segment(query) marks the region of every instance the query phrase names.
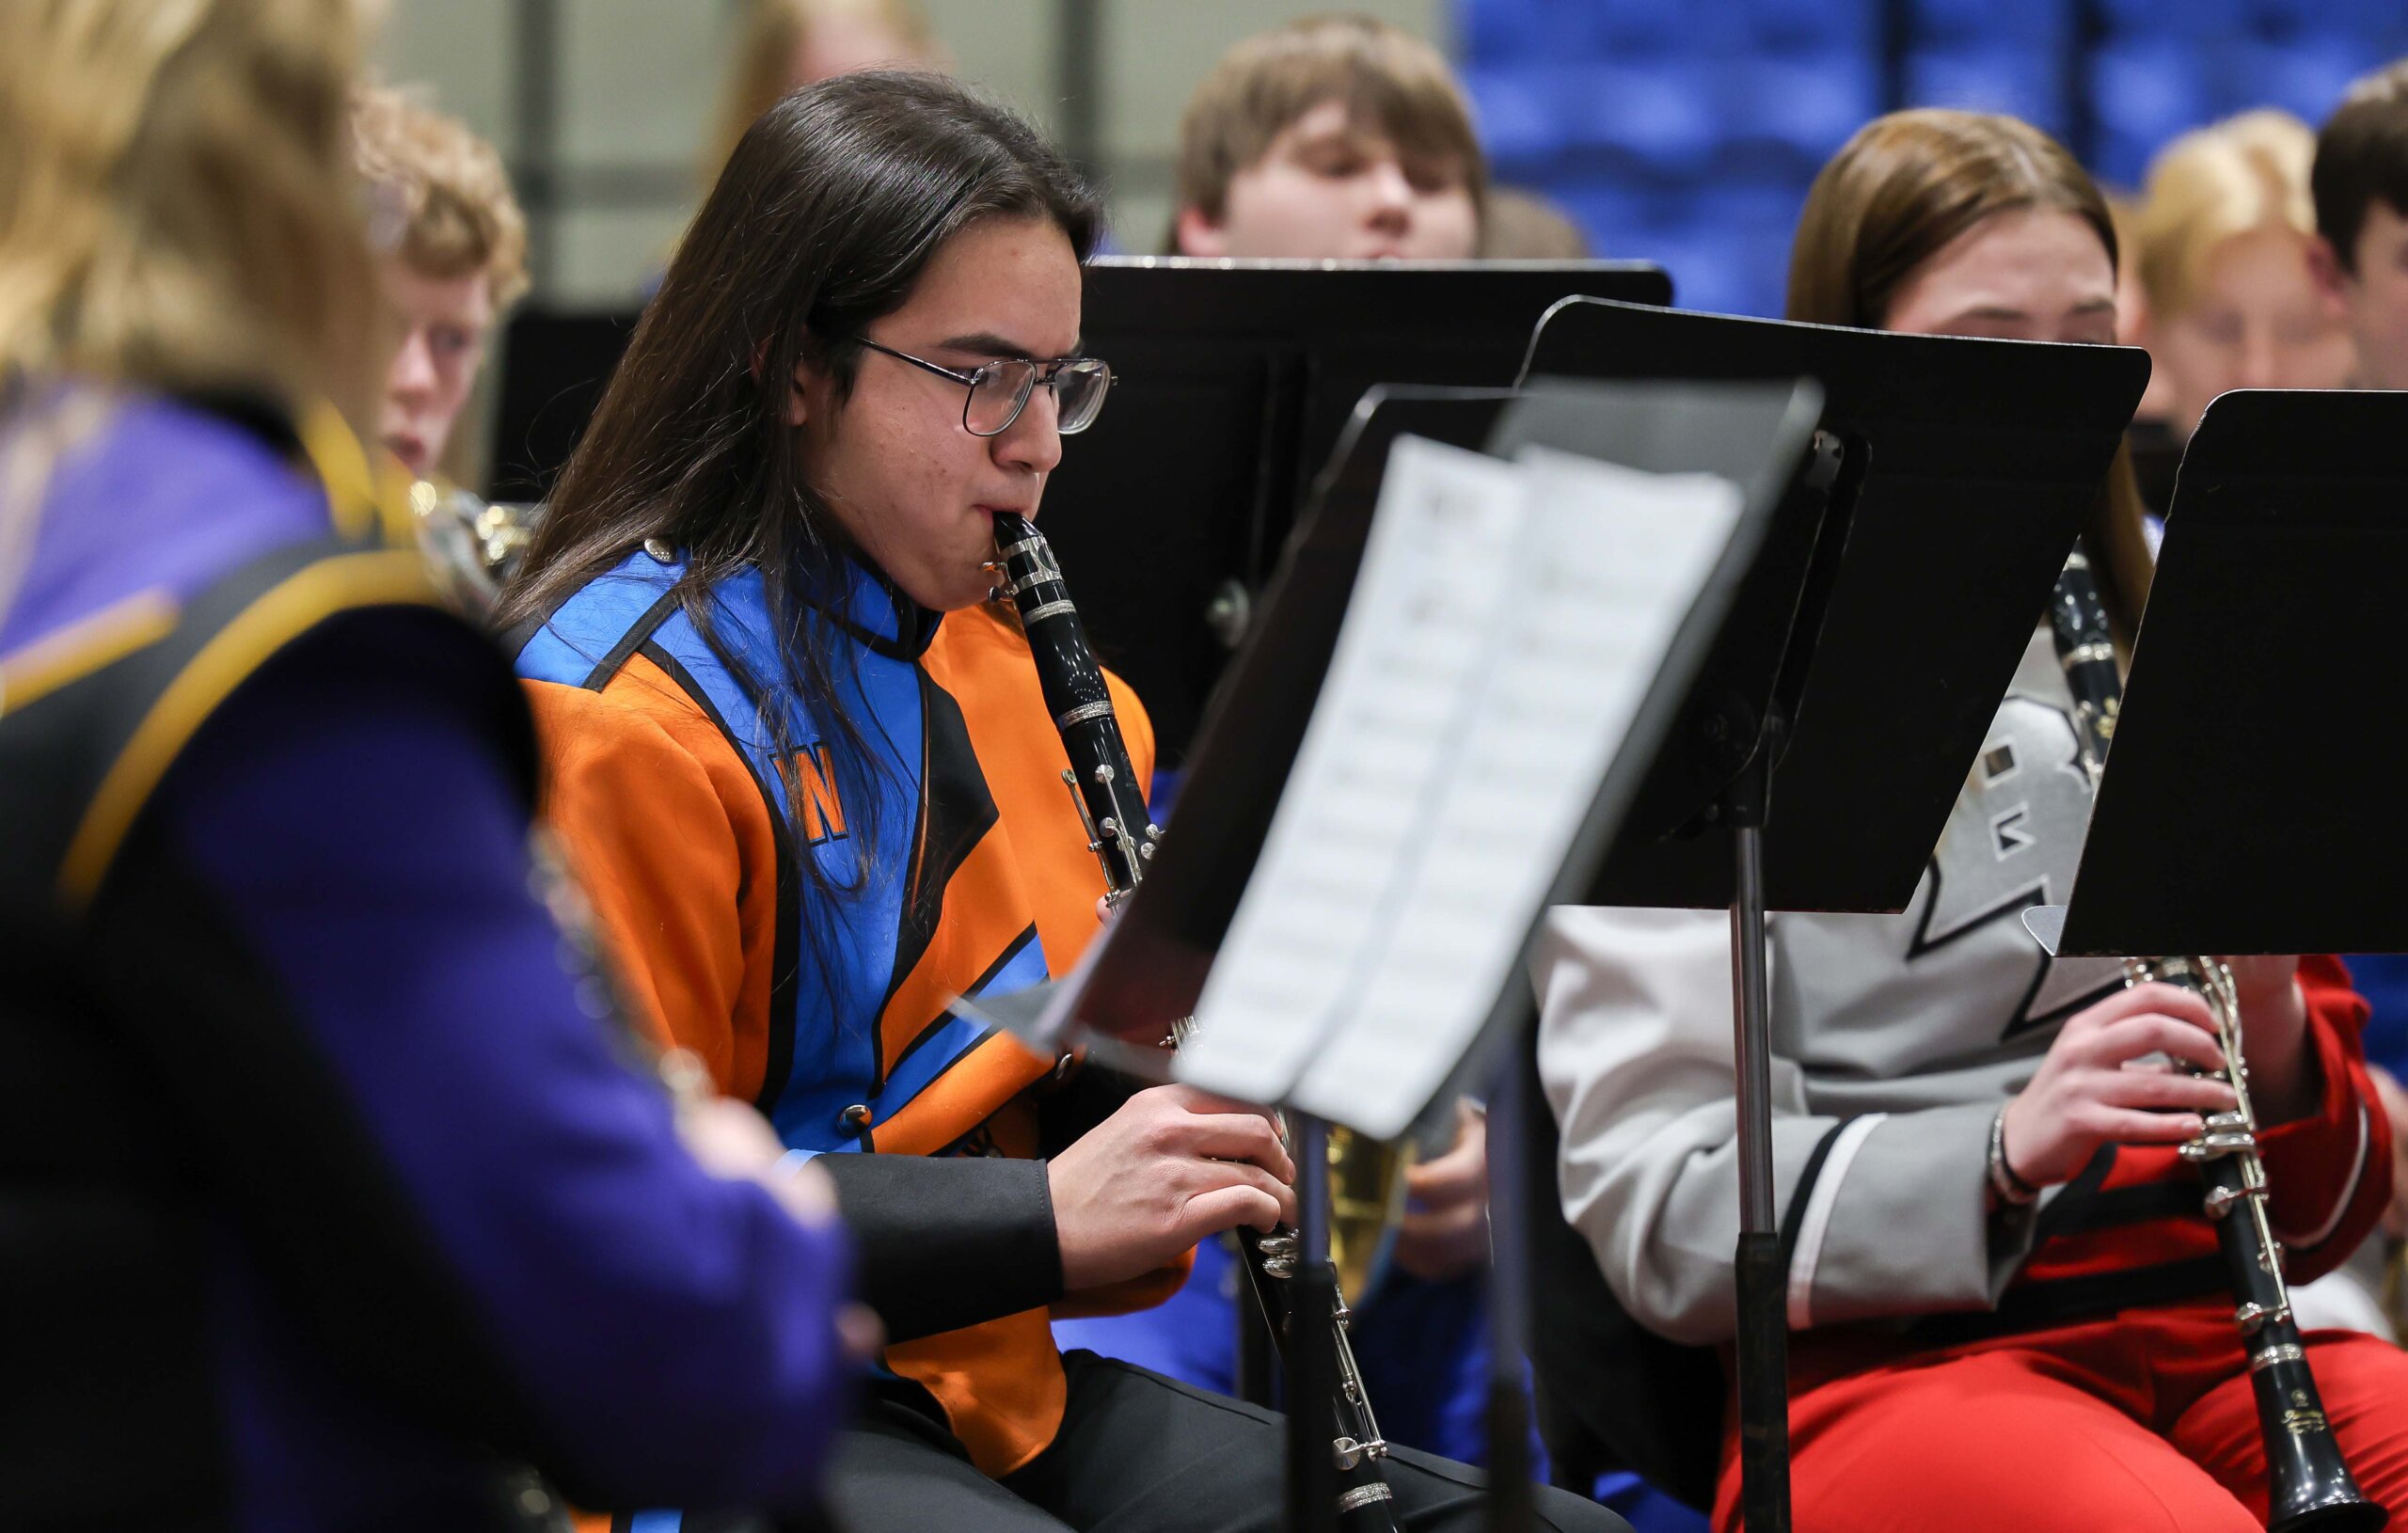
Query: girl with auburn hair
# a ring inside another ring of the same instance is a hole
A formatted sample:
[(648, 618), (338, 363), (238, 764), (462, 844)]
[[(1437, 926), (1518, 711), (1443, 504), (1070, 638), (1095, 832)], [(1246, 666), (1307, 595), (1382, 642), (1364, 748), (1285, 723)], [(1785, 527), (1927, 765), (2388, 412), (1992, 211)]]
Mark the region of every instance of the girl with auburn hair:
[(808, 1506), (851, 1360), (836, 1326), (848, 1256), (822, 1177), (796, 1173), (757, 1116), (708, 1102), (674, 1118), (667, 1092), (619, 1061), (594, 976), (562, 972), (562, 932), (530, 887), (531, 779), (524, 703), (486, 640), (443, 609), (345, 419), (371, 418), (372, 277), (346, 126), (356, 54), (351, 0), (11, 0), (0, 15), (0, 1300), (15, 1317), (0, 1383), (0, 1526), (11, 1527), (504, 1527), (554, 1510), (530, 1465), (581, 1497)]
[[(1901, 916), (1778, 914), (1771, 918), (1776, 1177), (1787, 1262), (1796, 1526), (1803, 1530), (2101, 1528), (2233, 1532), (2263, 1527), (2266, 1469), (2247, 1361), (2197, 1173), (2176, 1151), (2233, 1101), (2229, 1087), (2151, 1062), (2222, 1066), (2203, 1004), (2160, 984), (2127, 989), (2113, 961), (2048, 958), (2020, 925), (2020, 911), (2067, 892), (2089, 810), (2069, 695), (2046, 625), (2036, 634), (1913, 901)], [(1560, 1177), (1567, 1216), (1592, 1244), (1616, 1300), (1645, 1327), (1676, 1343), (1727, 1345), (1734, 1331), (1730, 932), (1719, 913), (1562, 908), (1552, 912), (1537, 969), (1542, 997), (1541, 1073), (1563, 1130)], [(1811, 190), (1793, 257), (1790, 318), (1903, 331), (2086, 343), (2114, 338), (2116, 246), (2105, 202), (2071, 158), (2038, 130), (2006, 118), (1923, 109), (1877, 119), (1843, 148)], [(2365, 1008), (2335, 958), (2234, 958), (2274, 1225), (2302, 1281), (2347, 1257), (2387, 1199), (2387, 1132), (2359, 1051)], [(2309, 1332), (2307, 1348), (2339, 1441), (2370, 1500), (2408, 1508), (2408, 1356), (2361, 1334)], [(2130, 559), (2128, 510), (2109, 497), (2092, 531), (2131, 614), (2146, 588), (2146, 563)], [(1737, 1526), (1736, 1437), (1726, 1435), (1714, 1509), (1718, 1528)]]

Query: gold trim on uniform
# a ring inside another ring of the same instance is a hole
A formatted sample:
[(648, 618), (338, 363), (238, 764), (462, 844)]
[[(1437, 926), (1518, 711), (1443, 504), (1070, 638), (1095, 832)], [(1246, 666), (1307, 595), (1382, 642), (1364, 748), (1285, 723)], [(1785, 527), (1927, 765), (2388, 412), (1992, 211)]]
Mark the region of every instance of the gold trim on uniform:
[(281, 646), (330, 615), (351, 608), (385, 604), (441, 605), (415, 548), (340, 555), (305, 567), (266, 592), (214, 636), (157, 698), (103, 779), (75, 832), (59, 873), (59, 893), (69, 906), (80, 908), (92, 898), (136, 815), (190, 736), (235, 687)]
[(44, 695), (165, 638), (174, 627), (181, 610), (172, 596), (161, 588), (140, 591), (47, 634), (0, 658), (0, 715), (24, 706)]

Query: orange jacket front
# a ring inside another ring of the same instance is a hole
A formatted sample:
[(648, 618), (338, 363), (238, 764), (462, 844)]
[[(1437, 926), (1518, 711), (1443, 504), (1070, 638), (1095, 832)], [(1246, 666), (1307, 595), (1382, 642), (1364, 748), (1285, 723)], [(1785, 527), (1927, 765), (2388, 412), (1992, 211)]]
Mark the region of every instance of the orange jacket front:
[[(1057, 1062), (949, 1015), (956, 995), (1002, 992), (1068, 970), (1096, 933), (1103, 879), (1060, 777), (1068, 763), (1017, 622), (983, 608), (934, 617), (858, 569), (844, 610), (810, 618), (850, 726), (816, 716), (786, 687), (756, 576), (723, 581), (710, 593), (705, 634), (669, 592), (682, 566), (640, 551), (564, 601), (518, 649), (546, 755), (546, 805), (608, 933), (628, 1004), (654, 1031), (705, 1059), (721, 1090), (760, 1105), (786, 1143), (830, 1169), (862, 1250), (863, 1293), (895, 1335), (884, 1366), (928, 1389), (982, 1471), (1006, 1475), (1037, 1456), (1059, 1428), (1065, 1385), (1048, 1311), (1107, 1312), (1160, 1302), (1183, 1277), (1183, 1265), (1104, 1292), (1064, 1295), (1039, 1140), (1063, 1134), (1045, 1115)], [(1152, 768), (1152, 731), (1134, 697), (1114, 677), (1111, 691), (1141, 781)]]

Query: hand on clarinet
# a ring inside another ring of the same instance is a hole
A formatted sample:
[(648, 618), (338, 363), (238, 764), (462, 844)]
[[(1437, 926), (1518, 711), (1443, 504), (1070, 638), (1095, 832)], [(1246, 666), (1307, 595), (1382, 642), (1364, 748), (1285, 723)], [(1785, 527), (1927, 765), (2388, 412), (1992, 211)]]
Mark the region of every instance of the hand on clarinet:
[(2007, 1104), (2004, 1131), (2005, 1158), (2017, 1177), (2035, 1186), (2057, 1185), (2072, 1178), (2103, 1145), (2176, 1145), (2197, 1137), (2203, 1130), (2202, 1114), (2231, 1110), (2237, 1101), (2229, 1086), (2148, 1058), (2161, 1053), (2185, 1067), (2220, 1071), (2225, 1062), (2206, 1002), (2174, 986), (2151, 983), (2131, 988), (2083, 1009), (2065, 1023), (2030, 1083)]
[(1079, 1291), (1137, 1277), (1173, 1260), (1203, 1239), (1244, 1225), (1266, 1231), (1295, 1220), (1294, 1168), (1268, 1112), (1183, 1085), (1164, 1085), (1140, 1092), (1047, 1164), (1067, 1291)]
[(1406, 1172), (1406, 1210), (1399, 1226), (1393, 1256), (1400, 1269), (1423, 1281), (1441, 1282), (1459, 1277), (1483, 1264), (1489, 1256), (1488, 1180), (1484, 1112), (1466, 1101), (1457, 1101), (1457, 1140), (1445, 1153), (1410, 1166)]

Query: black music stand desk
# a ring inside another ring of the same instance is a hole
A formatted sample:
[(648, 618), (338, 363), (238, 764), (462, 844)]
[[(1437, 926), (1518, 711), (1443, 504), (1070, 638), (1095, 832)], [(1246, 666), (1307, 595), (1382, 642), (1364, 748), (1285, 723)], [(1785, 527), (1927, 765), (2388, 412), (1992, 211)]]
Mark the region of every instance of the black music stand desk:
[(1041, 523), (1067, 568), (1077, 572), (1080, 605), (1098, 654), (1147, 701), (1164, 764), (1185, 764), (1204, 707), (1277, 565), (1311, 486), (1365, 391), (1378, 383), (1510, 387), (1536, 321), (1563, 295), (1582, 292), (1656, 305), (1671, 302), (1671, 283), (1659, 267), (1633, 262), (1418, 263), (1202, 261), (1183, 258), (1102, 258), (1088, 264), (1084, 292), (1083, 348), (1115, 368), (1113, 393), (1095, 428), (1069, 442), (1047, 483)]
[(2051, 951), (2087, 956), (2408, 951), (2408, 900), (2400, 892), (2408, 859), (2408, 815), (2400, 808), (2400, 763), (2408, 755), (2408, 640), (2398, 601), (2408, 581), (2408, 393), (2254, 390), (2226, 393), (2211, 403), (2184, 453), (2150, 597), (2067, 906), (2030, 916)]

